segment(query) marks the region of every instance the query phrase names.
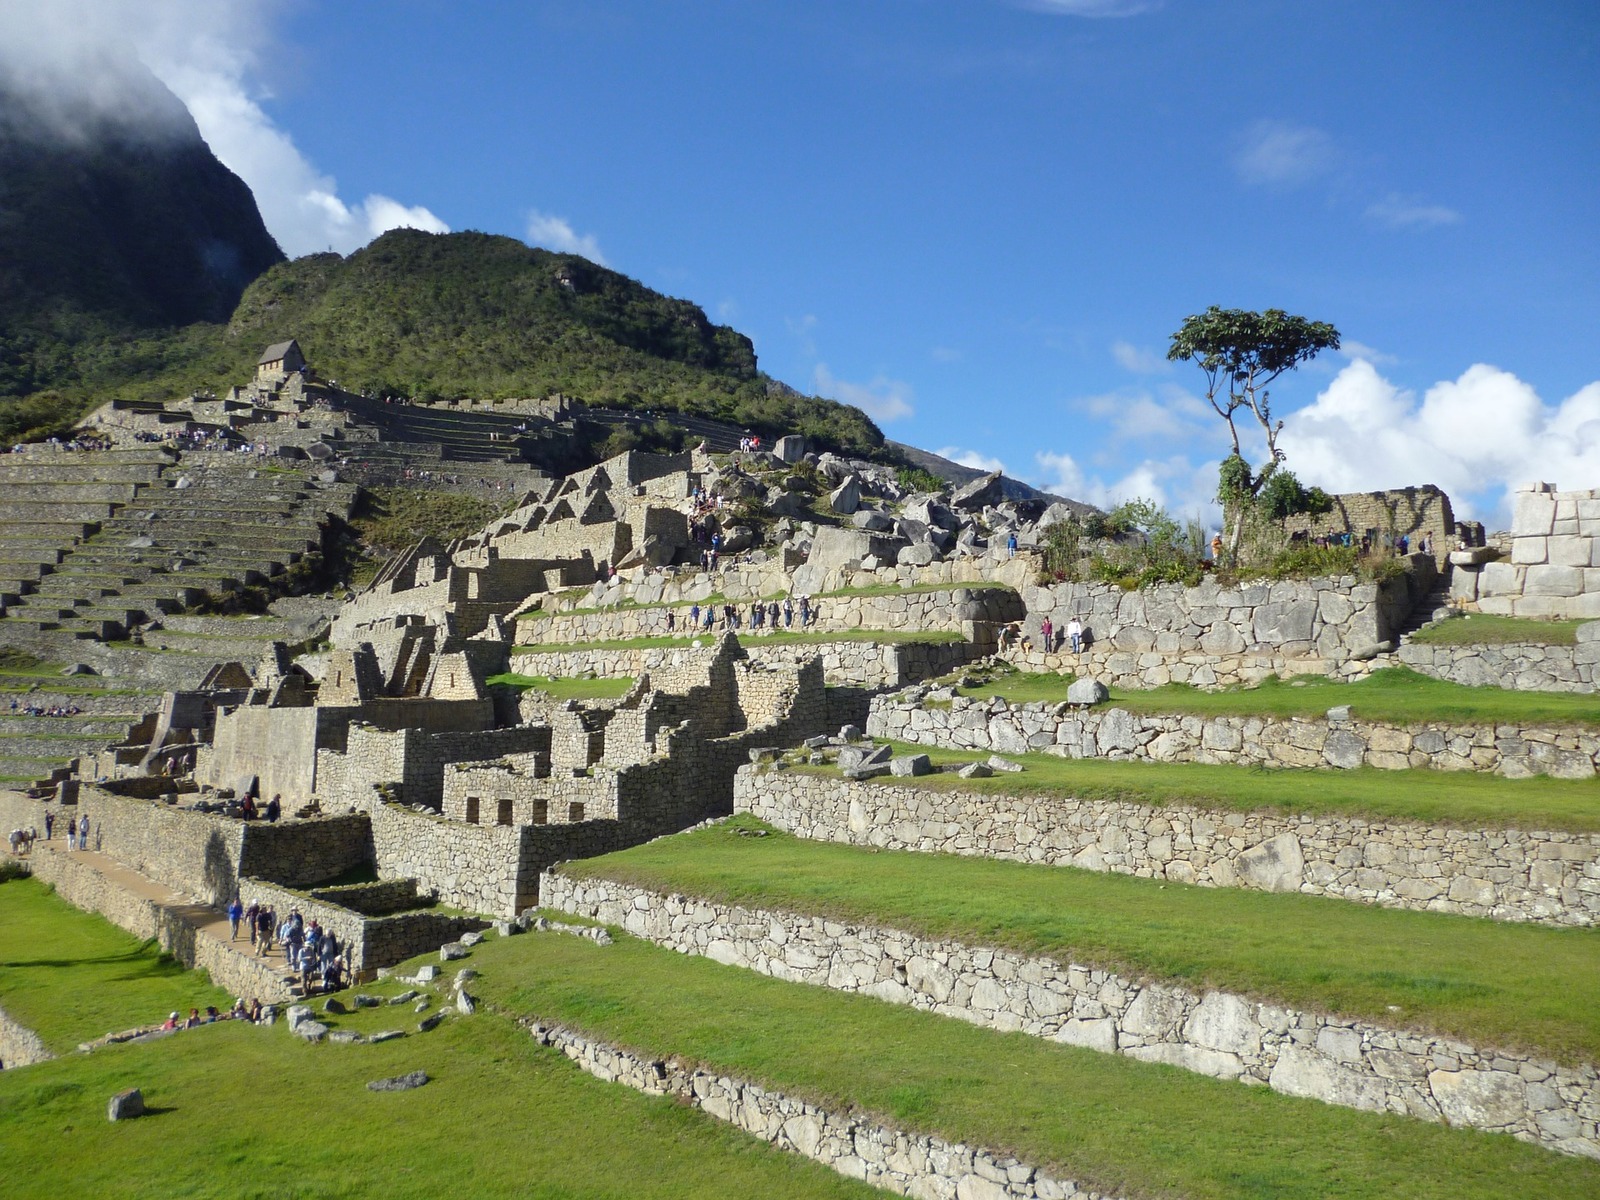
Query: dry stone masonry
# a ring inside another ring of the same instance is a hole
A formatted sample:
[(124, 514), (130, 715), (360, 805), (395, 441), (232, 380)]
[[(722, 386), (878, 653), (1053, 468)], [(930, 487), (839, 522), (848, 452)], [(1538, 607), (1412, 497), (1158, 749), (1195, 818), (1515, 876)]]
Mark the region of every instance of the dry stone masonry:
[(1217, 990), (1200, 994), (1182, 987), (1134, 981), (1102, 969), (783, 911), (751, 909), (553, 872), (543, 882), (546, 905), (613, 925), (663, 946), (790, 981), (864, 994), (990, 1027), (1178, 1067), (1214, 1077), (1268, 1085), (1277, 1091), (1349, 1107), (1506, 1132), (1571, 1153), (1600, 1156), (1600, 1072), (1400, 1029), (1272, 1005)]
[(1557, 491), (1552, 484), (1540, 482), (1522, 485), (1515, 493), (1510, 560), (1485, 562), (1477, 581), (1477, 604), (1482, 612), (1552, 618), (1600, 618), (1600, 490)]
[(1069, 757), (1170, 762), (1221, 763), (1284, 768), (1424, 768), (1495, 773), (1515, 779), (1544, 774), (1567, 779), (1593, 779), (1600, 759), (1600, 728), (1453, 724), (1431, 722), (1407, 726), (1353, 719), (1347, 709), (1334, 708), (1323, 719), (1137, 713), (1118, 707), (1082, 708), (1062, 703), (1009, 704), (1002, 699), (974, 700), (960, 696), (938, 703), (925, 703), (925, 689), (874, 698), (866, 730), (873, 737), (961, 749), (989, 750), (1005, 754), (1043, 752)]
[(893, 849), (963, 854), (1108, 871), (1206, 886), (1301, 892), (1387, 906), (1519, 921), (1591, 927), (1600, 919), (1600, 834), (1454, 828), (1340, 817), (1208, 810), (1196, 807), (938, 790), (882, 780), (858, 782), (818, 773), (750, 767), (737, 775), (735, 807), (800, 837)]

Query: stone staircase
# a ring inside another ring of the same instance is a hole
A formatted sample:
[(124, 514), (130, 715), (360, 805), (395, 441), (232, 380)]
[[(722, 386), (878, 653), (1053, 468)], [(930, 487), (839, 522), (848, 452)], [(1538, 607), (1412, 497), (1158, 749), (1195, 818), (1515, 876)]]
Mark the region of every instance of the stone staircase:
[(322, 527), (330, 512), (347, 516), (356, 494), (352, 484), (316, 484), (297, 472), (261, 471), (246, 456), (208, 455), (179, 456), (165, 449), (22, 454), (0, 458), (0, 481), (15, 519), (0, 534), (0, 641), (37, 648), (41, 634), (51, 643), (74, 639), (116, 640), (141, 622), (250, 585), (268, 583), (321, 545)]
[(1396, 646), (1404, 644), (1419, 630), (1433, 620), (1448, 616), (1455, 611), (1451, 603), (1451, 567), (1447, 562), (1439, 573), (1430, 591), (1419, 601), (1406, 621), (1396, 634)]
[[(656, 415), (685, 430), (688, 435), (685, 448), (693, 448), (703, 441), (709, 453), (725, 454), (737, 451), (744, 431), (737, 426), (704, 418), (668, 411)], [(633, 427), (650, 423), (657, 418), (631, 411), (603, 409), (589, 409), (583, 415), (586, 420), (614, 428)]]
[[(139, 681), (103, 676), (62, 676), (54, 670), (0, 670), (0, 784), (30, 785), (47, 781), (81, 758), (127, 738), (132, 727), (160, 706), (160, 690), (143, 687)], [(75, 707), (83, 711), (70, 716), (33, 715), (27, 710)]]

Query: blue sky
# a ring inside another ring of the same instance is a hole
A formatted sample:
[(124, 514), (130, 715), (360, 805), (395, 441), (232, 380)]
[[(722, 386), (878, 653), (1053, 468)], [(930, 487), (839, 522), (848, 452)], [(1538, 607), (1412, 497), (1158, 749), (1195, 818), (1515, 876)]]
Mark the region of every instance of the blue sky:
[(353, 247), (393, 223), (499, 232), (590, 254), (660, 290), (687, 297), (753, 337), (764, 369), (796, 386), (863, 404), (891, 436), (1101, 503), (1144, 494), (1191, 514), (1208, 501), (1225, 430), (1201, 399), (1198, 370), (1164, 363), (1166, 340), (1186, 315), (1208, 306), (1279, 307), (1338, 325), (1347, 345), (1276, 389), (1290, 468), (1331, 490), (1438, 482), (1477, 516), (1503, 519), (1505, 485), (1532, 476), (1600, 488), (1600, 8), (1593, 3), (1297, 3), (1088, 0), (838, 3), (240, 2), (73, 0), (78, 19), (50, 24), (49, 38), (127, 37), (188, 104), (219, 155), (251, 183), (286, 251)]

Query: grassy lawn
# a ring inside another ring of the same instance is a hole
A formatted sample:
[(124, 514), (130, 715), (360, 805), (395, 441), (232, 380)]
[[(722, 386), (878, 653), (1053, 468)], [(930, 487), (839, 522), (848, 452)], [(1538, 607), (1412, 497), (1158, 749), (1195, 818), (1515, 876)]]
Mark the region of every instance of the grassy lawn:
[(1304, 1008), (1444, 1034), (1477, 1043), (1534, 1050), (1570, 1062), (1600, 1062), (1600, 1013), (1591, 1002), (1591, 982), (1600, 977), (1600, 931), (1556, 929), (1354, 904), (1320, 897), (1188, 886), (1115, 874), (962, 856), (891, 852), (798, 839), (775, 831), (762, 838), (735, 836), (734, 829), (761, 825), (744, 815), (721, 826), (562, 866), (562, 871), (755, 907), (785, 909), (1104, 967), (1135, 978), (1173, 980), (1196, 990), (1218, 988)]
[(72, 907), (41, 883), (28, 879), (0, 883), (0, 1005), (15, 1019), (37, 1033), (54, 1052), (65, 1053), (102, 1034), (164, 1020), (169, 1012), (216, 1005), (226, 1010), (234, 998), (211, 986), (205, 974), (185, 969), (150, 942), (143, 942), (104, 920)]
[[(1187, 804), (1224, 811), (1349, 816), (1463, 827), (1600, 832), (1600, 778), (1576, 781), (1539, 776), (1515, 781), (1481, 773), (1416, 769), (1399, 771), (1365, 767), (1349, 770), (1268, 768), (1248, 766), (1077, 759), (1032, 752), (1004, 756), (1025, 766), (1022, 773), (999, 773), (988, 779), (959, 779), (953, 771), (921, 777), (889, 777), (866, 781), (867, 786), (915, 786), (933, 790), (1076, 799), (1119, 799), (1154, 805)], [(989, 753), (895, 742), (896, 753), (927, 754), (936, 766), (955, 767), (989, 758)], [(794, 767), (836, 777), (833, 767)]]
[(1410, 640), (1418, 643), (1440, 645), (1499, 644), (1529, 644), (1570, 646), (1576, 643), (1576, 629), (1589, 620), (1550, 620), (1476, 613), (1450, 619), (1412, 634)]
[[(1354, 717), (1409, 725), (1424, 722), (1600, 725), (1600, 703), (1591, 695), (1515, 691), (1493, 687), (1470, 687), (1425, 676), (1402, 666), (1380, 670), (1360, 681), (1341, 682), (1318, 676), (1300, 676), (1289, 680), (1269, 679), (1254, 687), (1208, 692), (1180, 683), (1147, 690), (1111, 689), (1111, 704), (1139, 713), (1297, 717), (1321, 718), (1331, 706), (1349, 705)], [(1044, 673), (1006, 675), (978, 688), (964, 689), (959, 693), (979, 700), (999, 696), (1013, 703), (1063, 702), (1070, 676)]]
[[(890, 630), (799, 631), (753, 632), (746, 629), (735, 631), (748, 647), (763, 644), (821, 644), (842, 642), (950, 644), (964, 640), (959, 632), (930, 632)], [(696, 639), (706, 646), (721, 636), (720, 629), (692, 636), (651, 636), (572, 643), (533, 644), (513, 646), (512, 654), (566, 652), (585, 650), (648, 649), (690, 646)]]
[[(725, 1197), (863, 1198), (883, 1194), (764, 1144), (689, 1108), (594, 1079), (500, 1018), (483, 1013), (417, 1036), (411, 1007), (384, 1007), (334, 1021), (345, 1029), (409, 1029), (408, 1037), (376, 1045), (307, 1045), (280, 1024), (266, 1029), (229, 1021), (142, 1046), (125, 1046), (0, 1074), (0, 1170), (9, 1200), (55, 1200), (62, 1197), (319, 1197), (434, 1200), (440, 1196), (551, 1200), (718, 1200)], [(112, 1125), (105, 1116), (108, 1096), (137, 1084), (152, 1116)], [(418, 1091), (386, 1094), (367, 1091), (366, 1082), (422, 1069), (431, 1081)]]
[(791, 984), (622, 937), (606, 948), (578, 938), (535, 934), (488, 943), (473, 955), (481, 995), (497, 1005), (564, 1023), (655, 1056), (677, 1056), (840, 1109), (847, 1107), (959, 1142), (1010, 1151), (1063, 1176), (1117, 1195), (1215, 1200), (1350, 1200), (1401, 1197), (1416, 1200), (1473, 1197), (1600, 1196), (1600, 1162), (1568, 1158), (1501, 1136), (1454, 1130), (1398, 1116), (1362, 1113), (1016, 1034), (1003, 1034), (873, 999)]
[(532, 676), (513, 673), (506, 673), (486, 678), (488, 685), (505, 685), (521, 690), (535, 689), (548, 694), (557, 700), (576, 699), (604, 699), (619, 698), (625, 695), (634, 682), (633, 676), (591, 679)]

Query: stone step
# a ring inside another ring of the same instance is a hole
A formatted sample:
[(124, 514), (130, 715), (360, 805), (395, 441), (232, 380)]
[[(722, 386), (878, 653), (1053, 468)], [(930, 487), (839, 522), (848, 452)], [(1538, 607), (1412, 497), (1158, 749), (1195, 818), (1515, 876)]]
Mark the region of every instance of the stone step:
[(134, 484), (85, 482), (81, 483), (43, 483), (11, 484), (6, 491), (19, 499), (37, 503), (50, 502), (78, 503), (85, 502), (127, 503), (133, 499), (138, 489)]
[(0, 487), (19, 489), (42, 484), (78, 485), (83, 484), (113, 484), (124, 485), (153, 484), (160, 481), (163, 468), (160, 464), (132, 465), (82, 463), (15, 462), (13, 456), (2, 456), (0, 460)]
[[(46, 540), (54, 544), (65, 544), (70, 541), (87, 537), (98, 528), (98, 524), (75, 521), (52, 522), (44, 521), (7, 520), (0, 538), (9, 537)], [(9, 517), (12, 507), (8, 504), (7, 511)]]
[(110, 517), (117, 507), (107, 502), (72, 501), (12, 500), (8, 498), (6, 508), (8, 521), (23, 523), (45, 522), (50, 523), (64, 523), (101, 522)]

